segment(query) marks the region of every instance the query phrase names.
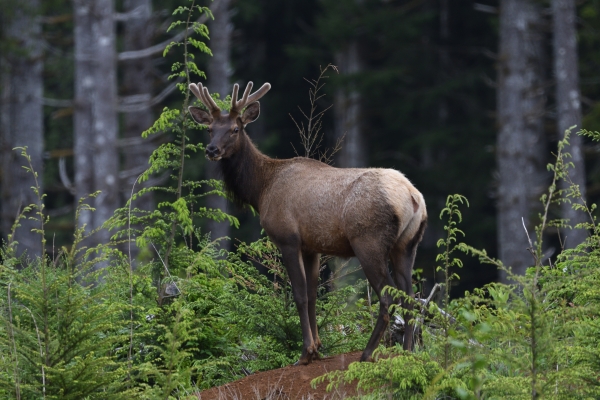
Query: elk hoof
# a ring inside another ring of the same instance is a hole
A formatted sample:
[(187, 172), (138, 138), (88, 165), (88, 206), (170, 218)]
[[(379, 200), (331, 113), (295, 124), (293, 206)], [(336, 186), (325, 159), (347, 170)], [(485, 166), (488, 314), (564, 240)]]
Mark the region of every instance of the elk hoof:
[(295, 365), (293, 366), (307, 365), (311, 362), (310, 358), (306, 358), (302, 357), (292, 365)]
[(311, 348), (303, 353), (300, 358), (294, 365), (298, 366), (299, 365), (307, 365), (311, 363), (313, 361), (319, 360), (320, 356), (315, 346), (311, 346)]
[(315, 341), (315, 346), (316, 350), (319, 350), (322, 346), (322, 344), (319, 338), (317, 336), (317, 339)]

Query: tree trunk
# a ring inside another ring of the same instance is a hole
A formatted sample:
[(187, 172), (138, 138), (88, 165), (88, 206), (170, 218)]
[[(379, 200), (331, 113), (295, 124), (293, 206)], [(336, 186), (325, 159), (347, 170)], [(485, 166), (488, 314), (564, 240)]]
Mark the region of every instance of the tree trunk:
[[(43, 180), (43, 108), (42, 104), (43, 90), (43, 64), (41, 34), (41, 25), (35, 15), (39, 10), (40, 0), (25, 0), (11, 3), (14, 8), (3, 11), (7, 21), (2, 21), (2, 27), (9, 50), (1, 59), (1, 86), (2, 94), (0, 108), (0, 126), (2, 141), (2, 209), (1, 228), (4, 239), (8, 235), (17, 216), (25, 207), (33, 203), (37, 204), (40, 200), (31, 188), (36, 185), (34, 175), (24, 170), (21, 166), (29, 166), (27, 160), (20, 156), (20, 152), (12, 149), (16, 147), (27, 147), (27, 152), (31, 158), (31, 164), (38, 177), (37, 181), (41, 188)], [(35, 211), (25, 213), (25, 218), (20, 221), (20, 227), (16, 229), (14, 240), (18, 242), (17, 255), (25, 253), (32, 259), (42, 256), (42, 239), (39, 233), (33, 233), (31, 229), (39, 229), (41, 225), (39, 220), (31, 220)]]
[[(119, 204), (118, 178), (119, 160), (116, 147), (118, 130), (117, 117), (116, 50), (115, 45), (114, 8), (112, 0), (74, 0), (75, 48), (75, 108), (74, 112), (75, 172), (76, 200), (98, 190), (102, 192), (92, 203), (96, 210), (93, 214), (88, 212), (82, 213), (78, 226), (86, 225), (86, 231), (99, 228), (111, 216)], [(87, 244), (91, 245), (108, 242), (109, 232), (101, 229)]]
[[(93, 148), (92, 144), (93, 138), (92, 127), (93, 123), (92, 104), (95, 86), (93, 71), (94, 67), (93, 50), (94, 37), (91, 27), (93, 16), (93, 4), (85, 0), (73, 0), (74, 8), (74, 56), (75, 60), (74, 81), (75, 102), (73, 119), (75, 183), (75, 196), (76, 206), (81, 198), (93, 193)], [(85, 232), (89, 233), (93, 228), (93, 215), (91, 211), (81, 210), (78, 222), (78, 227), (85, 227)]]
[[(123, 121), (124, 131), (122, 136), (126, 139), (141, 139), (141, 133), (150, 127), (155, 120), (149, 103), (152, 97), (152, 60), (148, 57), (139, 59), (123, 61), (123, 97), (131, 96), (143, 102), (148, 101), (148, 106), (138, 111), (124, 113)], [(150, 47), (154, 32), (154, 27), (151, 20), (152, 8), (152, 0), (124, 0), (124, 13), (135, 11), (134, 16), (126, 21), (123, 25), (123, 42), (125, 51), (140, 50)], [(123, 194), (129, 199), (134, 183), (136, 192), (143, 188), (148, 186), (148, 182), (136, 183), (138, 177), (148, 166), (149, 158), (155, 148), (153, 143), (148, 139), (134, 145), (126, 147), (123, 152), (124, 169), (126, 176), (121, 182)], [(154, 194), (149, 192), (133, 201), (131, 207), (151, 212), (155, 206)], [(132, 257), (136, 257), (138, 250), (135, 245), (131, 245)]]
[[(360, 94), (353, 83), (336, 91), (334, 103), (335, 128), (335, 136), (338, 138), (344, 137), (341, 150), (338, 154), (338, 166), (345, 168), (365, 167), (367, 163), (366, 156), (366, 151), (360, 121)], [(339, 52), (335, 56), (336, 63), (341, 75), (351, 75), (359, 73), (361, 68), (357, 41), (352, 41), (347, 48)]]
[[(209, 23), (210, 37), (211, 39), (209, 43), (213, 56), (209, 60), (208, 66), (207, 85), (210, 89), (212, 93), (219, 93), (222, 100), (231, 92), (232, 88), (230, 81), (231, 69), (230, 56), (231, 46), (230, 42), (231, 34), (231, 27), (229, 5), (230, 7), (230, 0), (220, 0), (213, 12), (216, 18)], [(231, 228), (228, 222), (220, 222), (209, 220), (207, 226), (213, 240), (230, 235)], [(219, 209), (226, 213), (228, 202), (226, 198), (215, 195), (207, 196), (206, 203), (208, 208)], [(207, 179), (221, 179), (217, 171), (216, 163), (211, 162), (207, 162)], [(220, 244), (222, 248), (228, 248), (228, 242), (222, 241)]]
[[(497, 96), (498, 118), (497, 159), (499, 175), (498, 196), (498, 241), (499, 257), (506, 266), (511, 266), (513, 272), (522, 275), (533, 262), (532, 258), (527, 250), (529, 246), (526, 233), (523, 226), (522, 217), (533, 241), (533, 227), (539, 204), (539, 197), (545, 186), (545, 143), (543, 127), (543, 119), (545, 100), (543, 85), (544, 42), (540, 29), (542, 20), (540, 6), (534, 0), (503, 0), (500, 4), (500, 39), (498, 89)], [(506, 274), (501, 272), (500, 277), (503, 282), (507, 280)]]
[[(574, 184), (578, 185), (583, 200), (586, 196), (586, 177), (582, 146), (582, 138), (576, 133), (582, 126), (579, 84), (576, 20), (576, 9), (574, 0), (552, 0), (553, 13), (554, 53), (554, 72), (556, 83), (557, 128), (560, 139), (566, 130), (575, 124), (577, 128), (571, 133), (570, 146), (565, 147), (564, 151), (570, 153), (572, 157), (569, 161), (574, 164), (574, 169), (570, 170), (569, 175)], [(572, 248), (583, 242), (588, 234), (586, 230), (580, 229), (573, 230), (563, 229), (562, 234), (566, 248)], [(573, 210), (570, 203), (562, 204), (562, 218), (569, 219), (572, 226), (587, 221), (586, 215), (580, 211)], [(568, 183), (561, 181), (560, 188), (565, 189), (569, 187)], [(581, 199), (572, 199), (577, 203), (581, 203)]]

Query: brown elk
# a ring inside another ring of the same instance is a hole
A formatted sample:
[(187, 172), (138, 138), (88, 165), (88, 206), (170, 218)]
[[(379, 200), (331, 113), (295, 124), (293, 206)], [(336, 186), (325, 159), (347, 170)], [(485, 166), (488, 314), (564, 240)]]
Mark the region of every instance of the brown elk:
[[(321, 344), (317, 330), (315, 305), (317, 294), (320, 254), (358, 258), (368, 280), (380, 299), (380, 309), (375, 328), (361, 357), (362, 361), (369, 360), (390, 321), (388, 309), (394, 299), (388, 294), (382, 294), (382, 289), (387, 285), (403, 290), (408, 296), (412, 296), (412, 270), (417, 247), (421, 239), (426, 225), (427, 215), (423, 196), (400, 172), (390, 169), (339, 169), (309, 158), (273, 159), (261, 153), (252, 142), (245, 131), (246, 125), (256, 120), (260, 112), (259, 99), (269, 91), (271, 85), (267, 83), (250, 96), (253, 83), (249, 82), (241, 98), (238, 102), (238, 84), (234, 85), (230, 112), (222, 112), (203, 85), (190, 84), (189, 88), (207, 108), (209, 112), (197, 107), (189, 107), (189, 111), (195, 121), (208, 127), (211, 139), (206, 149), (206, 157), (219, 163), (226, 189), (235, 202), (251, 205), (260, 214), (260, 223), (269, 237), (279, 247), (292, 287), (293, 295), (300, 318), (303, 340), (303, 349), (298, 364), (307, 364), (319, 357), (318, 350)], [(413, 327), (409, 325), (405, 329), (403, 345), (405, 349), (412, 349)], [(392, 261), (391, 276), (387, 266), (388, 259)], [(413, 309), (409, 301), (403, 307), (408, 310)]]

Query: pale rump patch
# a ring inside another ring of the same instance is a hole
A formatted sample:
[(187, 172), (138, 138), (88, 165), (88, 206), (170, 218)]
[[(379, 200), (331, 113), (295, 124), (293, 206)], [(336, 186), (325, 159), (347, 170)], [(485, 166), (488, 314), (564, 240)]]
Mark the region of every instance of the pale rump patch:
[(398, 233), (398, 236), (402, 238), (410, 238), (416, 233), (421, 222), (427, 217), (424, 199), (420, 192), (418, 192), (406, 177), (398, 171), (390, 169), (379, 169), (379, 182), (387, 198), (387, 201), (393, 208), (400, 221)]
[(413, 211), (416, 213), (418, 211), (419, 207), (419, 205), (417, 201), (414, 196), (415, 195), (411, 195), (413, 207)]

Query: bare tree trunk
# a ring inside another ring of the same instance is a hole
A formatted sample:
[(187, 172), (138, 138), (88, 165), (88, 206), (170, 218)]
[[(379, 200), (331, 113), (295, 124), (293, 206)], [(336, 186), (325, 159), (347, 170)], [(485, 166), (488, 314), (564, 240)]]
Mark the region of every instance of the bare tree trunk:
[[(75, 110), (74, 114), (76, 199), (80, 198), (95, 191), (102, 191), (92, 204), (96, 210), (93, 214), (85, 212), (79, 223), (87, 225), (87, 230), (99, 228), (111, 216), (119, 204), (118, 178), (119, 162), (116, 145), (118, 132), (117, 115), (116, 52), (115, 43), (114, 8), (112, 0), (73, 0), (74, 8), (75, 38)], [(88, 244), (106, 243), (109, 238), (109, 231), (101, 230)]]
[[(150, 47), (153, 35), (153, 26), (151, 18), (152, 10), (152, 0), (124, 0), (124, 13), (135, 11), (134, 16), (126, 21), (123, 28), (124, 51), (140, 50)], [(148, 57), (123, 61), (123, 96), (137, 99), (137, 101), (150, 101), (152, 97), (152, 60)], [(136, 179), (148, 166), (149, 158), (155, 147), (149, 139), (124, 148), (123, 156), (125, 179), (121, 181), (123, 191), (125, 196), (129, 197), (134, 183), (136, 191), (147, 186), (148, 182), (136, 183)], [(125, 139), (141, 139), (141, 133), (150, 127), (154, 121), (152, 110), (149, 106), (138, 111), (125, 113), (123, 120), (124, 124), (124, 130), (123, 135)], [(153, 210), (155, 203), (153, 193), (149, 192), (133, 201), (132, 207), (147, 211)], [(132, 245), (132, 255), (135, 259), (138, 252), (137, 247)]]
[[(41, 25), (36, 17), (40, 4), (39, 0), (24, 0), (12, 3), (14, 8), (4, 11), (7, 20), (2, 22), (5, 38), (14, 49), (3, 55), (0, 66), (1, 86), (2, 94), (0, 108), (0, 126), (2, 142), (2, 209), (1, 228), (4, 239), (8, 235), (17, 216), (26, 206), (39, 201), (31, 187), (36, 186), (33, 174), (25, 171), (21, 166), (28, 165), (26, 159), (20, 156), (20, 152), (12, 149), (16, 147), (26, 147), (34, 170), (38, 175), (38, 184), (42, 186), (43, 176), (43, 112), (42, 99), (43, 95)], [(40, 228), (40, 222), (26, 218), (33, 216), (34, 212), (28, 212), (20, 223), (20, 227), (16, 230), (14, 238), (18, 243), (17, 254), (27, 253), (30, 258), (40, 257), (42, 253), (42, 241), (40, 235), (31, 231)]]
[[(75, 60), (74, 81), (75, 99), (73, 120), (74, 124), (73, 132), (74, 136), (75, 202), (94, 192), (93, 171), (93, 119), (92, 108), (95, 86), (93, 71), (94, 70), (93, 47), (94, 38), (91, 26), (93, 18), (93, 3), (83, 0), (73, 0), (74, 12), (74, 56)], [(86, 233), (93, 229), (93, 214), (89, 211), (81, 210), (78, 223), (79, 227), (85, 226)]]
[[(213, 93), (219, 93), (223, 100), (230, 92), (232, 88), (230, 82), (231, 71), (230, 54), (231, 48), (230, 41), (232, 29), (230, 19), (230, 0), (220, 0), (213, 11), (215, 18), (209, 25), (210, 35), (211, 39), (209, 45), (213, 55), (208, 64), (208, 81), (207, 85)], [(207, 229), (211, 232), (211, 236), (212, 240), (230, 235), (231, 228), (228, 222), (220, 222), (209, 220)], [(221, 210), (227, 213), (227, 199), (220, 196), (212, 195), (207, 197), (207, 207)], [(217, 167), (215, 163), (207, 162), (207, 179), (221, 179), (217, 171)], [(221, 247), (227, 248), (229, 242), (221, 241)]]
[[(552, 0), (554, 29), (554, 71), (556, 83), (557, 127), (560, 138), (569, 127), (576, 125), (577, 129), (571, 134), (570, 145), (565, 148), (565, 152), (569, 152), (573, 158), (568, 161), (573, 162), (575, 168), (570, 171), (570, 176), (574, 184), (578, 185), (583, 199), (586, 197), (586, 177), (582, 146), (582, 138), (574, 133), (581, 129), (582, 123), (579, 84), (576, 20), (576, 9), (574, 0)], [(565, 229), (562, 233), (567, 248), (572, 248), (584, 241), (588, 233), (582, 229), (571, 230)], [(562, 218), (569, 219), (572, 226), (587, 220), (584, 212), (573, 210), (570, 204), (562, 204)], [(561, 181), (560, 189), (566, 189), (569, 185)], [(580, 199), (574, 199), (575, 202), (580, 203)]]
[[(346, 168), (364, 167), (367, 163), (366, 156), (366, 151), (360, 121), (360, 103), (361, 99), (358, 90), (351, 84), (344, 88), (340, 88), (336, 91), (334, 103), (335, 128), (335, 136), (339, 138), (344, 136), (344, 139), (341, 150), (338, 155), (338, 166)], [(352, 40), (348, 47), (335, 55), (336, 64), (341, 74), (346, 75), (352, 75), (361, 72), (361, 67), (357, 42)]]
[[(543, 118), (545, 99), (543, 84), (544, 42), (540, 31), (541, 19), (541, 11), (539, 6), (534, 0), (502, 0), (500, 4), (500, 38), (498, 90), (497, 97), (498, 117), (497, 160), (499, 173), (498, 202), (498, 240), (499, 258), (517, 274), (523, 274), (528, 266), (532, 265), (531, 255), (526, 250), (528, 246), (527, 237), (522, 222), (522, 217), (530, 233), (533, 237), (532, 221), (536, 216), (536, 211), (545, 182), (545, 145), (543, 125)], [(501, 273), (500, 279), (506, 282), (506, 274)]]

